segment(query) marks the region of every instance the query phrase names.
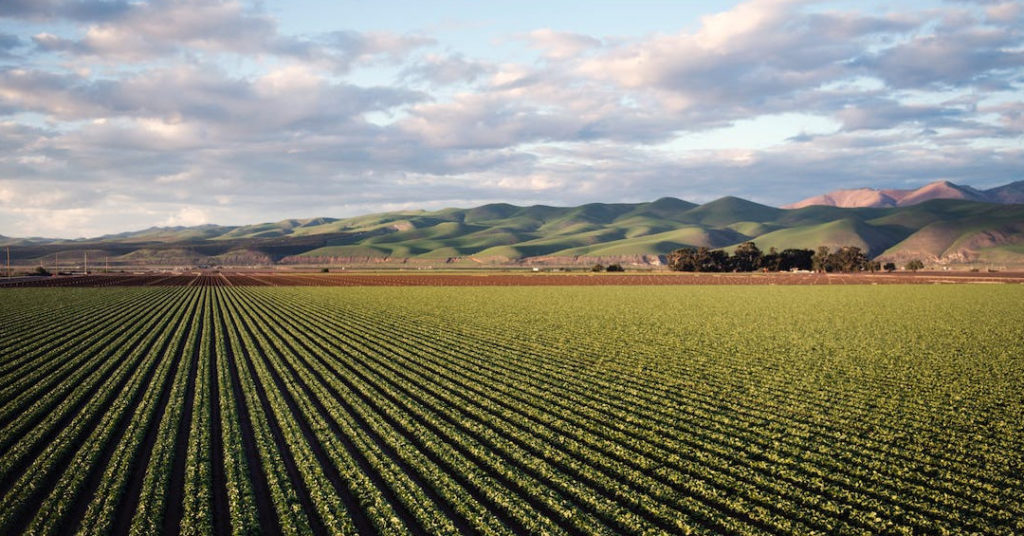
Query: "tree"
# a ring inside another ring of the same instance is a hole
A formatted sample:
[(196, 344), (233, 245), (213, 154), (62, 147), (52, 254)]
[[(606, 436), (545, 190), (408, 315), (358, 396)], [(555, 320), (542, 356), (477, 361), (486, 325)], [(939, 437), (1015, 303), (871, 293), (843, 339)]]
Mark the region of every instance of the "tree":
[(729, 266), (729, 258), (728, 254), (720, 250), (712, 250), (706, 247), (702, 247), (697, 250), (698, 264), (698, 272), (723, 272), (727, 270)]
[(892, 262), (888, 262), (883, 265), (883, 269), (888, 272), (892, 272), (896, 270), (896, 264)]
[(732, 268), (737, 271), (744, 272), (756, 271), (761, 265), (762, 257), (761, 252), (754, 242), (749, 241), (741, 244), (737, 247), (732, 256), (731, 261)]
[(820, 246), (812, 258), (812, 267), (815, 272), (824, 272), (831, 271), (830, 259), (831, 255), (829, 247), (825, 246)]
[(693, 248), (682, 248), (672, 252), (667, 256), (668, 266), (670, 270), (677, 271), (686, 271), (690, 272), (695, 271), (695, 262), (694, 262), (696, 250)]
[(608, 266), (607, 265), (606, 271), (609, 272), (623, 272), (625, 271), (623, 267), (619, 264), (615, 263), (617, 264), (612, 264)]
[(591, 269), (592, 272), (600, 272), (604, 271), (605, 267), (601, 264), (597, 264), (593, 265)]
[(761, 260), (761, 268), (767, 271), (775, 272), (780, 271), (782, 260), (782, 255), (777, 251), (775, 247), (770, 247), (768, 252), (762, 255)]
[(815, 254), (814, 250), (805, 249), (797, 249), (787, 248), (780, 253), (780, 259), (778, 269), (779, 271), (802, 270), (812, 270), (814, 267), (813, 258)]
[(853, 246), (843, 246), (830, 256), (829, 261), (833, 270), (848, 272), (862, 271), (867, 267), (868, 260), (859, 247)]
[(702, 253), (696, 248), (682, 248), (673, 252), (669, 257), (669, 264), (670, 268), (677, 271), (698, 272), (702, 263)]
[(905, 269), (915, 272), (919, 270), (924, 268), (924, 265), (922, 261), (918, 259), (914, 259), (906, 263)]
[(725, 252), (718, 250), (712, 250), (706, 247), (698, 248), (682, 248), (671, 253), (668, 258), (669, 262), (669, 268), (676, 271), (703, 272), (721, 272), (727, 269), (729, 262), (728, 256)]

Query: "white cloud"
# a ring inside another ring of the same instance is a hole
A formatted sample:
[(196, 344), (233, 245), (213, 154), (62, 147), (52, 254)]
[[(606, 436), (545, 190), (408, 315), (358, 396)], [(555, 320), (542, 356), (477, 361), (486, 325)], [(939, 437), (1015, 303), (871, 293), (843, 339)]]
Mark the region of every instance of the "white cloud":
[(264, 15), (247, 9), (239, 1), (205, 1), (188, 0), (177, 2), (135, 3), (120, 17), (91, 25), (77, 46), (79, 52), (109, 61), (139, 61), (185, 49), (219, 52), (260, 53), (270, 46), (277, 36), (273, 21)]
[(575, 33), (555, 31), (549, 28), (545, 28), (532, 31), (525, 36), (534, 48), (540, 49), (547, 58), (555, 60), (574, 58), (587, 51), (601, 46), (601, 41), (591, 36)]
[[(0, 3), (0, 16), (30, 21), (17, 35), (0, 35), (0, 201), (0, 235), (23, 229), (46, 229), (63, 234), (199, 222), (246, 223), (281, 216), (345, 215), (333, 211), (470, 203), (476, 200), (578, 202), (677, 195), (701, 200), (727, 193), (782, 203), (837, 186), (888, 186), (892, 180), (925, 180), (934, 173), (964, 183), (1020, 179), (1021, 147), (1024, 31), (1018, 2), (874, 12), (827, 4), (757, 0), (700, 19), (692, 27), (666, 20), (662, 34), (601, 36), (549, 26), (501, 38), (527, 48), (524, 58), (504, 57), (486, 47), (459, 49), (447, 36), (346, 30), (314, 35), (284, 35), (270, 12), (236, 1), (116, 3), (43, 1)], [(31, 191), (61, 191), (64, 197), (31, 197)], [(63, 216), (46, 221), (46, 211)]]
[(998, 23), (1015, 23), (1024, 20), (1024, 5), (1016, 1), (1008, 1), (991, 5), (986, 8), (986, 14), (989, 20)]
[(485, 62), (470, 60), (459, 54), (450, 55), (428, 54), (421, 59), (405, 68), (402, 73), (403, 79), (424, 80), (442, 86), (460, 83), (470, 83), (487, 73), (492, 71), (495, 67)]
[(209, 218), (204, 210), (194, 207), (188, 206), (180, 209), (173, 215), (163, 221), (161, 225), (168, 226), (194, 226), (209, 223)]

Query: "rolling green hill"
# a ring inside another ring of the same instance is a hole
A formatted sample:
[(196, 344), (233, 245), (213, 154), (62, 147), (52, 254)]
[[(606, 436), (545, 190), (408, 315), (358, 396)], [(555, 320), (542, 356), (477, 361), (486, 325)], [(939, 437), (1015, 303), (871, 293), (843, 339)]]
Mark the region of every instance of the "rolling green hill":
[(873, 256), (880, 254), (888, 244), (896, 243), (900, 237), (884, 227), (871, 226), (852, 216), (819, 224), (811, 224), (777, 230), (758, 236), (756, 241), (761, 248), (775, 247), (780, 250), (787, 248), (815, 249), (820, 246), (827, 246), (833, 249), (844, 246), (855, 246)]
[(624, 262), (659, 264), (669, 252), (682, 247), (730, 248), (745, 241), (755, 241), (762, 250), (854, 245), (881, 260), (905, 261), (917, 257), (930, 264), (981, 263), (1024, 265), (1024, 205), (1003, 205), (964, 200), (938, 199), (910, 206), (886, 208), (844, 208), (829, 206), (809, 206), (797, 209), (780, 209), (733, 197), (726, 197), (701, 205), (667, 197), (646, 203), (587, 204), (575, 207), (523, 206), (496, 203), (468, 209), (451, 208), (435, 211), (408, 211), (374, 214), (345, 219), (325, 218), (293, 219), (252, 225), (157, 228), (90, 239), (60, 240), (3, 238), (16, 264), (50, 264), (62, 255), (67, 266), (88, 254), (94, 263), (179, 265), (218, 264), (420, 263), (425, 264), (468, 262), (480, 264)]

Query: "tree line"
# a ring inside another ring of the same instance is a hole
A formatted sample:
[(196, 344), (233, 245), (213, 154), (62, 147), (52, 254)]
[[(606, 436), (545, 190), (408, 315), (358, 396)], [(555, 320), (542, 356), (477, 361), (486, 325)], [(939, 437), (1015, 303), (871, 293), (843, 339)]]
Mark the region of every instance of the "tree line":
[[(893, 262), (883, 264), (868, 258), (860, 248), (855, 246), (843, 246), (833, 250), (826, 246), (821, 246), (816, 250), (791, 248), (778, 251), (773, 247), (763, 253), (754, 242), (745, 242), (736, 247), (732, 255), (720, 250), (704, 247), (679, 249), (668, 255), (668, 265), (671, 270), (694, 272), (725, 272), (780, 271), (803, 270), (821, 272), (893, 271), (897, 268)], [(906, 269), (914, 271), (923, 268), (923, 263), (919, 260), (912, 260), (905, 265)]]

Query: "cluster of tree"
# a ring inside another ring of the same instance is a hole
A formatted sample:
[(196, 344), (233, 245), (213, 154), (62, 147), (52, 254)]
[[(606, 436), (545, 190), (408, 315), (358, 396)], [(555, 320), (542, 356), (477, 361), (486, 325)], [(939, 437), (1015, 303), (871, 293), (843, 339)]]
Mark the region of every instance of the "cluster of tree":
[(39, 266), (31, 271), (23, 272), (19, 275), (28, 276), (51, 276), (52, 274), (42, 266)]
[[(819, 247), (817, 251), (806, 249), (786, 249), (780, 252), (771, 247), (768, 252), (762, 252), (754, 242), (746, 242), (736, 247), (732, 256), (721, 250), (713, 250), (707, 247), (678, 249), (668, 256), (669, 269), (679, 271), (702, 272), (736, 272), (810, 270), (821, 272), (835, 272), (878, 271), (884, 269), (891, 272), (897, 268), (894, 263), (888, 263), (883, 266), (879, 261), (870, 260), (860, 248), (855, 246), (844, 246), (833, 250), (826, 246)], [(905, 265), (907, 270), (916, 270), (924, 267), (920, 260), (916, 260)]]
[(668, 265), (670, 269), (678, 271), (703, 272), (747, 272), (761, 270), (775, 271), (804, 270), (812, 270), (812, 258), (814, 254), (813, 250), (797, 249), (786, 249), (780, 252), (772, 248), (765, 254), (752, 242), (745, 242), (737, 247), (731, 256), (722, 250), (715, 250), (705, 247), (679, 249), (668, 255)]
[(853, 246), (843, 246), (833, 251), (826, 246), (820, 246), (812, 258), (812, 270), (819, 272), (834, 272), (879, 271), (882, 267), (879, 262), (869, 260), (859, 247)]
[(600, 264), (596, 264), (592, 266), (591, 271), (594, 272), (600, 272), (604, 271), (609, 272), (624, 272), (625, 270), (621, 265), (616, 263), (617, 264), (611, 264), (606, 267)]

